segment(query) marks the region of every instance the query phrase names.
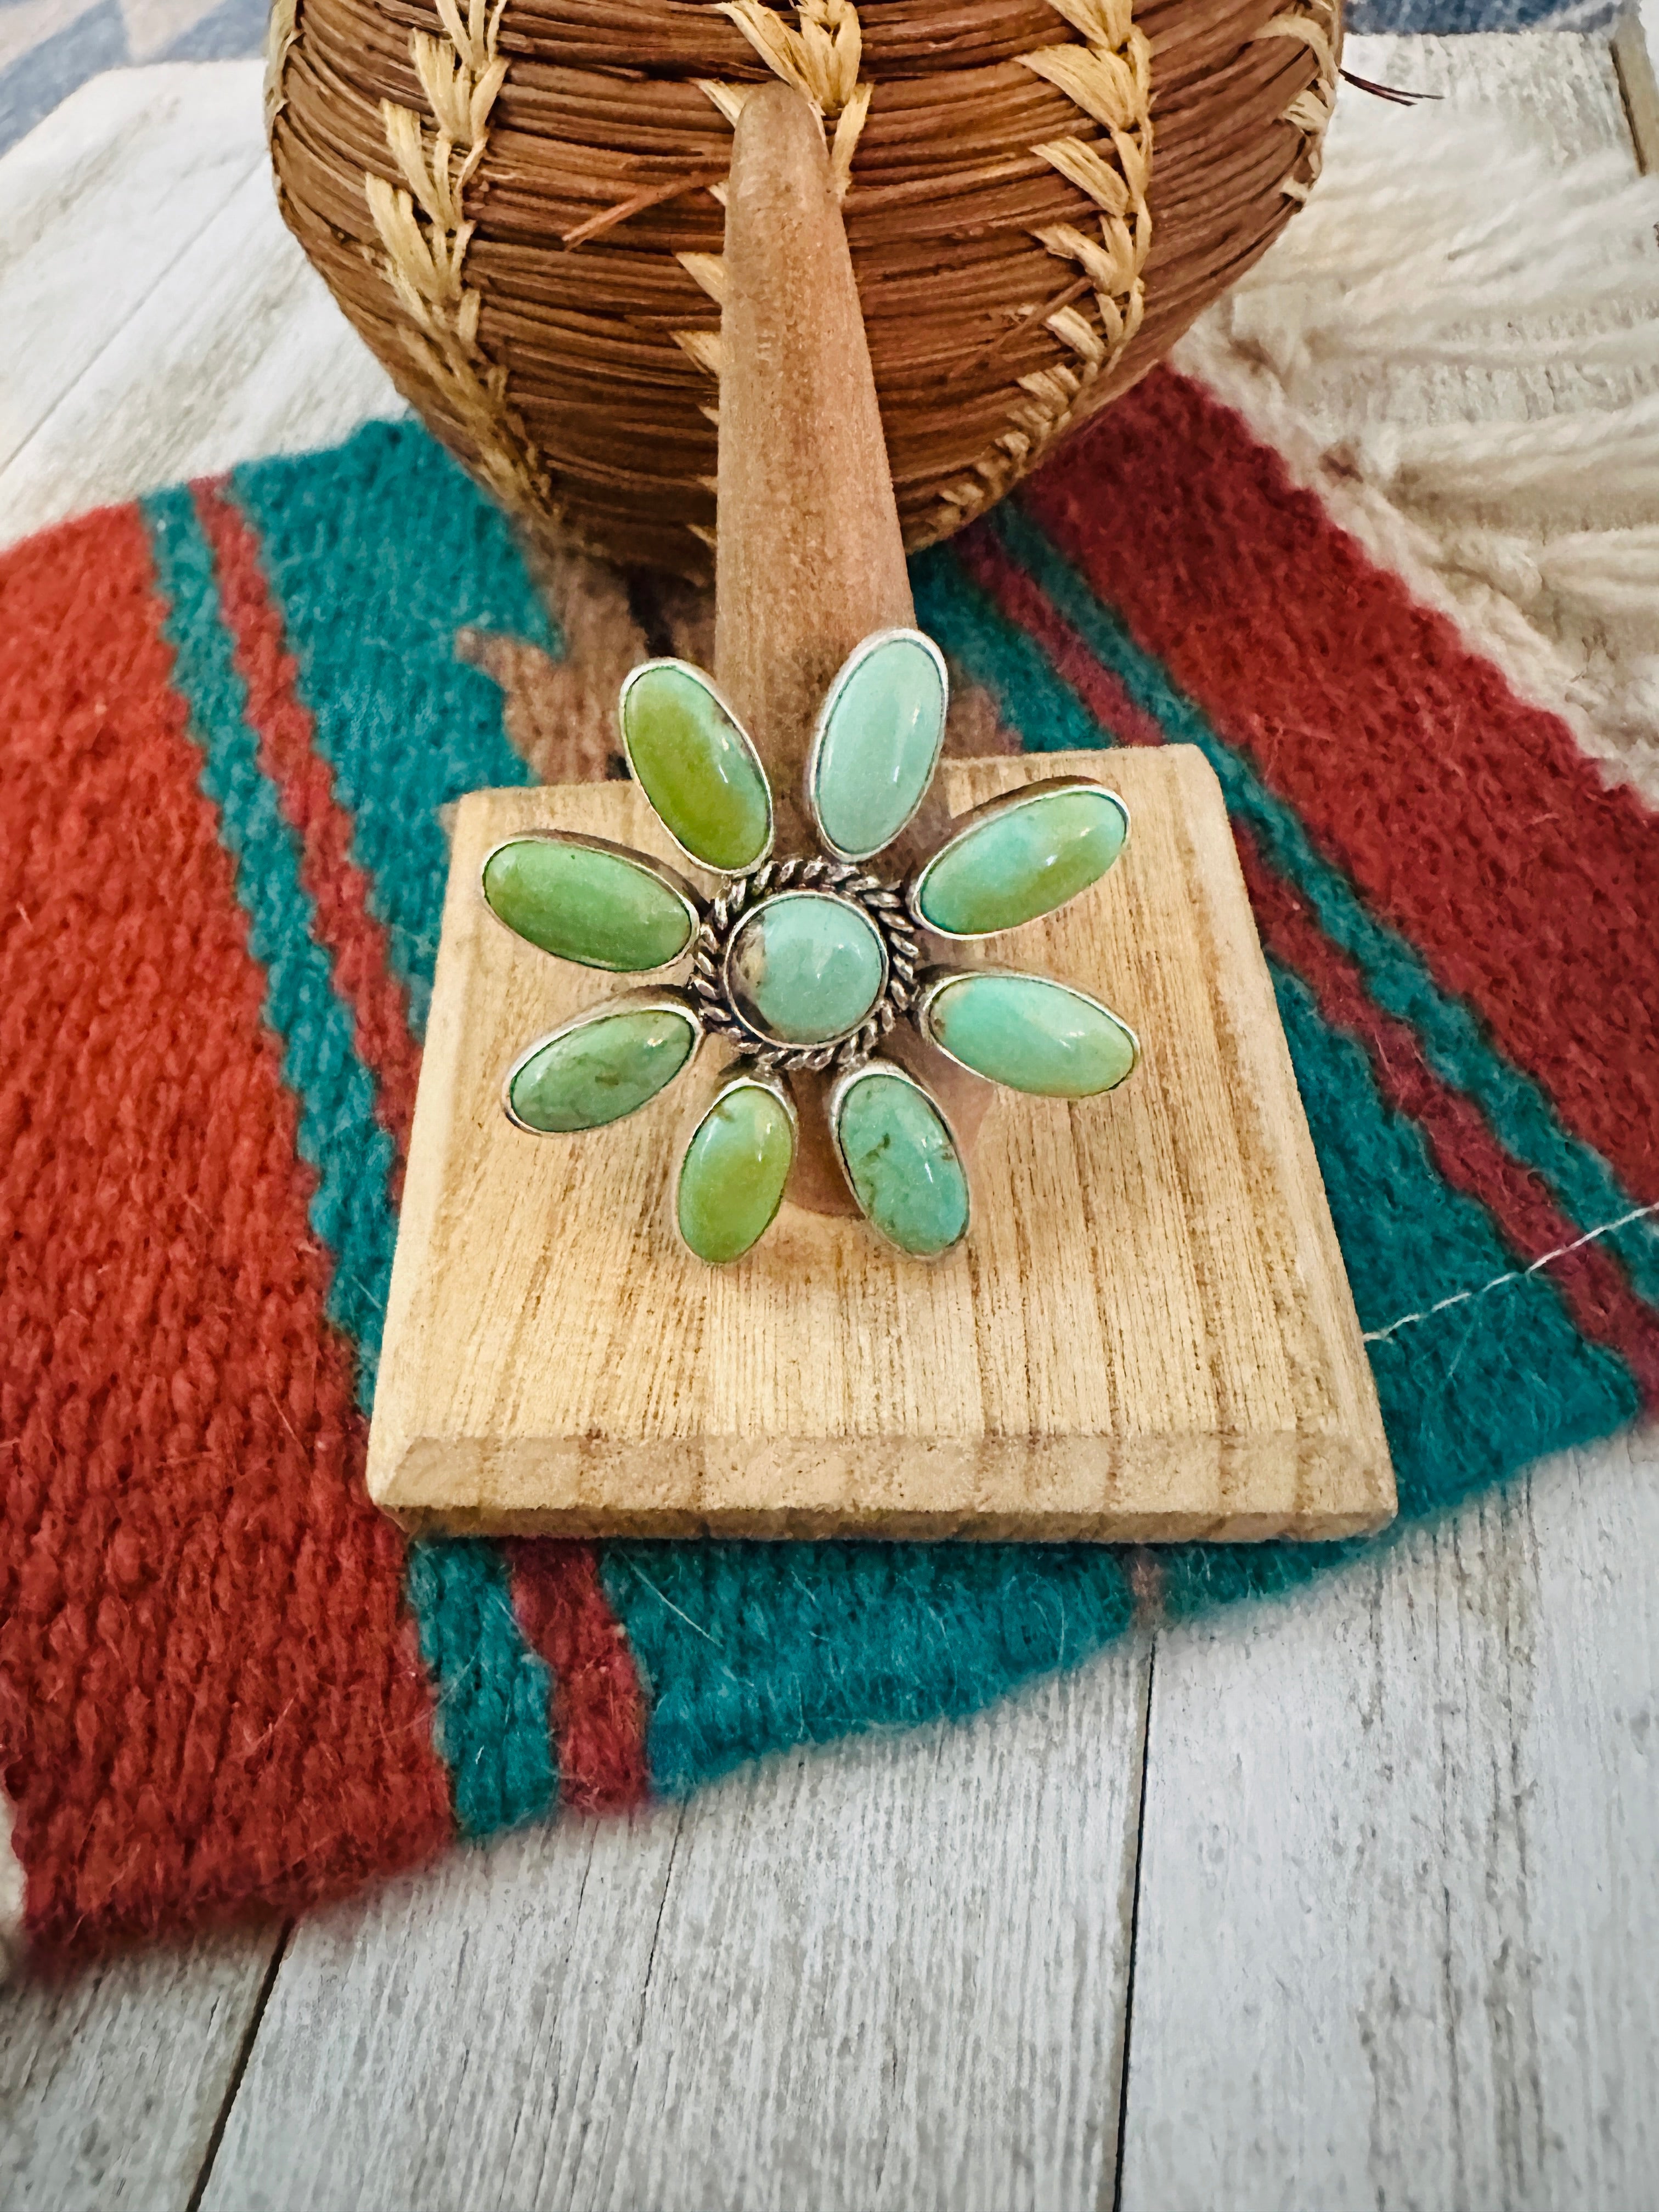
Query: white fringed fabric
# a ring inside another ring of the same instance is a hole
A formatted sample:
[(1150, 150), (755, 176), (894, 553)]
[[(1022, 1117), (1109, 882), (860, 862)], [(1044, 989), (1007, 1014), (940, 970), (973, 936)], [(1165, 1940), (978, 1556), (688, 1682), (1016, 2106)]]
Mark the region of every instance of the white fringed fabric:
[(1250, 275), (1200, 320), (1175, 359), (1237, 407), (1376, 557), (1401, 569), (1418, 594), (1455, 616), (1475, 647), (1497, 660), (1527, 695), (1561, 712), (1608, 770), (1659, 798), (1659, 178), (1634, 179), (1628, 158), (1599, 154), (1562, 170), (1514, 119), (1449, 100), (1403, 109), (1346, 91), (1333, 125), (1323, 177), (1303, 215)]

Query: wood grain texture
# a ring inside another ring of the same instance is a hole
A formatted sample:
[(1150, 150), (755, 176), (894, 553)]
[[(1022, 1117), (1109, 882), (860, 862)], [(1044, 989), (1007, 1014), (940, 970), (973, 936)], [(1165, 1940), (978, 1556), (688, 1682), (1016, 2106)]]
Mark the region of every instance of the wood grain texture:
[[(257, 453), (302, 451), (340, 439), (367, 418), (404, 411), (383, 373), (344, 323), (279, 219), (258, 147), (260, 64), (252, 61), (137, 70), (88, 85), (41, 128), (49, 133), (107, 83), (121, 89), (86, 121), (88, 133), (115, 130), (118, 161), (89, 151), (74, 166), (75, 195), (18, 264), (0, 276), (3, 328), (53, 331), (52, 345), (31, 348), (21, 386), (28, 435), (12, 449), (0, 434), (0, 541), (13, 539), (69, 514), (186, 477), (214, 473)], [(33, 173), (33, 137), (6, 155), (0, 174)], [(0, 427), (12, 420), (13, 391), (9, 371)], [(152, 242), (161, 236), (173, 240), (170, 260)], [(120, 264), (131, 264), (142, 281), (128, 283)], [(134, 118), (160, 117), (153, 131)]]
[(1659, 1437), (1565, 1458), (1292, 1607), (1257, 1608), (1159, 1638), (1155, 1668), (1127, 2108), (1123, 2212), (1211, 2212), (1211, 2207), (1470, 2208), (1470, 2212), (1621, 2212), (1653, 2204), (1659, 2167), (1659, 1996), (1652, 1970), (1659, 1951), (1659, 1628), (1651, 1596), (1651, 1562), (1659, 1552)]
[(85, 83), (33, 132), (0, 158), (0, 203), (7, 216), (0, 240), (0, 291), (11, 343), (0, 399), (0, 469), (10, 462), (102, 350), (156, 292), (170, 289), (181, 256), (241, 184), (258, 171), (258, 67), (216, 66), (215, 98), (205, 98), (201, 70), (175, 64), (143, 71), (112, 72)]
[[(460, 806), (369, 1446), (370, 1493), (409, 1526), (574, 1533), (1160, 1537), (1334, 1535), (1381, 1524), (1393, 1510), (1392, 1480), (1373, 1385), (1214, 774), (1194, 748), (1121, 751), (1109, 766), (1135, 824), (1122, 860), (1099, 885), (1057, 915), (998, 940), (1005, 960), (1074, 981), (1112, 1003), (1142, 1038), (1142, 1066), (1115, 1093), (1083, 1103), (1004, 1097), (981, 1132), (968, 1245), (932, 1267), (893, 1255), (860, 1224), (786, 1208), (764, 1243), (734, 1268), (707, 1269), (678, 1246), (667, 1215), (673, 1162), (707, 1087), (694, 1077), (629, 1120), (573, 1139), (529, 1137), (501, 1114), (501, 1076), (530, 1040), (607, 996), (602, 980), (537, 953), (490, 918), (477, 890), (483, 855), (517, 830), (555, 825), (669, 853), (638, 788), (623, 783), (473, 794)], [(1100, 772), (1099, 755), (948, 763), (953, 812), (1046, 775)]]
[(228, 2124), (202, 2212), (1087, 2212), (1110, 2202), (1146, 1671), (1145, 1647), (1125, 1645), (1080, 1674), (1034, 1688), (971, 1726), (942, 1725), (821, 1755), (784, 1758), (626, 1825), (570, 1822), (458, 1854), (431, 1875), (298, 1927)]
[(281, 1936), (271, 1929), (118, 1958), (66, 1984), (26, 1980), (0, 1990), (0, 2201), (9, 2212), (171, 2211), (188, 2203), (260, 2004)]

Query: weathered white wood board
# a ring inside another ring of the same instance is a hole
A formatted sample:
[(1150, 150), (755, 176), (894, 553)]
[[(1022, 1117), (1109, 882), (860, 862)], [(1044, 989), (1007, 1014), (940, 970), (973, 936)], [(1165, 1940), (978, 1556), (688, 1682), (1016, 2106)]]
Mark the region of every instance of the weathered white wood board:
[(0, 383), (0, 468), (13, 460), (71, 387), (149, 301), (179, 292), (179, 262), (240, 183), (261, 170), (258, 64), (174, 65), (112, 72), (88, 82), (0, 160), (0, 200), (6, 219), (0, 238), (0, 285), (9, 340), (5, 376)]
[(1492, 2208), (1492, 2212), (1620, 2212), (1659, 2202), (1659, 1631), (1651, 1586), (1659, 1546), (1659, 1438), (1568, 1456), (1306, 1600), (1160, 1636), (1154, 1673), (1126, 2116), (1124, 2212), (1250, 2212), (1267, 2206)]
[(26, 1982), (0, 1989), (0, 2202), (9, 2212), (172, 2211), (188, 2203), (261, 2003), (280, 1936), (276, 1929), (148, 1950), (57, 1984)]
[[(259, 106), (260, 64), (249, 61), (125, 72), (90, 82), (42, 127), (62, 133), (77, 156), (61, 213), (69, 236), (43, 229), (17, 274), (19, 307), (12, 308), (11, 272), (0, 268), (7, 325), (51, 338), (30, 351), (15, 442), (0, 434), (0, 543), (11, 540), (64, 516), (265, 453), (297, 452), (336, 442), (364, 420), (404, 411), (383, 372), (355, 337), (280, 220), (264, 156)], [(132, 88), (154, 76), (168, 81), (159, 126)], [(98, 127), (118, 129), (119, 163), (98, 159), (83, 142)], [(196, 162), (191, 150), (232, 134), (240, 154)], [(138, 277), (102, 283), (104, 264), (119, 264), (126, 239)], [(12, 162), (36, 167), (31, 137), (0, 162), (0, 186)], [(170, 257), (149, 250), (152, 228), (176, 240)], [(0, 425), (14, 421), (9, 398)]]
[(351, 2205), (358, 2212), (795, 2212), (807, 2205), (869, 2212), (1053, 2212), (1110, 2202), (1147, 1655), (1133, 1644), (1085, 1672), (1012, 1700), (981, 1721), (781, 1759), (628, 1824), (569, 1822), (459, 1854), (431, 1875), (297, 1927), (228, 2125), (202, 2212), (262, 2212)]
[[(966, 1727), (783, 1762), (633, 1827), (527, 1834), (300, 1929), (283, 1963), (207, 2185), (210, 2208), (662, 2207), (1111, 2206), (1133, 1886), (1143, 1655), (1129, 1649)], [(1659, 1705), (1659, 1441), (1651, 1437), (1559, 1461), (1496, 1503), (1290, 1605), (1157, 1639), (1121, 2203), (1135, 2212), (1365, 2207), (1638, 2212), (1655, 2202), (1656, 1710)], [(132, 1960), (61, 1990), (0, 1991), (0, 2201), (35, 2212), (123, 2204), (185, 2212), (264, 1977), (264, 1951), (244, 1962), (246, 2006), (224, 1995), (222, 1947)], [(1569, 143), (1613, 143), (1620, 116), (1604, 52), (1561, 38), (1349, 42), (1349, 64), (1367, 76), (1435, 88), (1418, 63), (1523, 106)], [(112, 424), (84, 421), (101, 471), (93, 497), (119, 498), (198, 465), (167, 446), (167, 388), (135, 349)], [(31, 334), (64, 391), (106, 340), (73, 319)], [(226, 461), (256, 451), (259, 418), (222, 379), (222, 405)], [(143, 162), (180, 160), (186, 129), (127, 159), (138, 205)], [(201, 377), (237, 332), (201, 325)], [(275, 211), (246, 249), (283, 251)]]

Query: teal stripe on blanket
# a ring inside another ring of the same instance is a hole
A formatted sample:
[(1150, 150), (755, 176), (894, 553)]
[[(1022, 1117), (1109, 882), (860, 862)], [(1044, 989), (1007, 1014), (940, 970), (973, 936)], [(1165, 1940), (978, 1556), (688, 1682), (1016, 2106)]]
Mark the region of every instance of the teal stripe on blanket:
[[(1251, 826), (1269, 860), (1307, 899), (1326, 934), (1358, 964), (1376, 1005), (1413, 1028), (1435, 1073), (1476, 1102), (1506, 1150), (1540, 1175), (1565, 1212), (1583, 1230), (1599, 1229), (1633, 1212), (1637, 1205), (1600, 1155), (1567, 1132), (1538, 1085), (1492, 1049), (1471, 1009), (1436, 984), (1421, 955), (1406, 939), (1370, 914), (1343, 873), (1318, 854), (1294, 809), (1267, 790), (1248, 761), (1224, 740), (1153, 657), (1141, 650), (1028, 515), (1009, 501), (983, 524), (1138, 706), (1171, 740), (1198, 744), (1217, 771), (1230, 811)], [(1009, 719), (1034, 751), (1099, 745), (1110, 740), (1036, 644), (1016, 629), (966, 577), (948, 548), (917, 564), (919, 619), (966, 668), (1002, 697)], [(1659, 1239), (1638, 1225), (1609, 1237), (1643, 1297), (1659, 1301)]]
[(456, 1819), (464, 1834), (478, 1837), (550, 1814), (558, 1793), (551, 1728), (553, 1685), (550, 1668), (521, 1634), (514, 1607), (508, 1566), (501, 1546), (481, 1540), (432, 1540), (410, 1545), (406, 1584), (418, 1624), (422, 1654), (436, 1686), (435, 1742), (451, 1773)]
[(441, 809), (473, 788), (526, 784), (530, 772), (505, 735), (501, 691), (492, 679), (455, 657), (456, 632), (464, 628), (507, 633), (556, 653), (559, 645), (503, 516), (476, 491), (446, 453), (415, 425), (372, 424), (329, 454), (250, 464), (234, 472), (234, 495), (260, 538), (265, 574), (298, 664), (297, 692), (314, 718), (317, 749), (332, 769), (337, 798), (356, 818), (352, 857), (374, 884), (373, 910), (387, 927), (394, 969), (408, 989), (416, 1033), (423, 1032), (448, 866)]
[(394, 1155), (392, 1139), (374, 1115), (374, 1081), (357, 1053), (351, 1015), (334, 986), (330, 959), (318, 936), (313, 902), (302, 884), (299, 840), (282, 813), (275, 787), (259, 767), (258, 740), (246, 719), (246, 693), (220, 610), (214, 557), (188, 489), (181, 486), (143, 501), (161, 592), (169, 605), (164, 632), (175, 653), (173, 684), (189, 709), (191, 737), (203, 752), (202, 787), (217, 810), (222, 841), (234, 862), (236, 894), (248, 918), (250, 951), (267, 975), (266, 1019), (283, 1045), (283, 1077), (300, 1103), (299, 1149), (318, 1178), (309, 1218), (335, 1261), (327, 1307), (330, 1317), (357, 1342), (370, 1375), (377, 1354), (396, 1230), (386, 1192)]

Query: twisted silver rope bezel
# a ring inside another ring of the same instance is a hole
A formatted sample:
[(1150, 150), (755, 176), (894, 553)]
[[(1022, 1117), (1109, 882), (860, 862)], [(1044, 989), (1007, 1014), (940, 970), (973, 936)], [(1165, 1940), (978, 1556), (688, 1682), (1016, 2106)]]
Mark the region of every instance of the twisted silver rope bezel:
[[(758, 1069), (771, 1074), (848, 1069), (869, 1058), (881, 1040), (914, 1003), (921, 949), (901, 890), (850, 863), (815, 856), (771, 860), (730, 882), (708, 906), (693, 945), (692, 969), (688, 981), (708, 1031), (733, 1042)], [(882, 996), (856, 1031), (820, 1047), (787, 1047), (767, 1037), (745, 1022), (731, 1002), (724, 981), (726, 953), (739, 921), (764, 898), (791, 889), (833, 892), (857, 905), (875, 926), (887, 956), (886, 983)]]

